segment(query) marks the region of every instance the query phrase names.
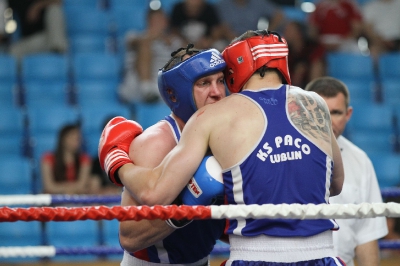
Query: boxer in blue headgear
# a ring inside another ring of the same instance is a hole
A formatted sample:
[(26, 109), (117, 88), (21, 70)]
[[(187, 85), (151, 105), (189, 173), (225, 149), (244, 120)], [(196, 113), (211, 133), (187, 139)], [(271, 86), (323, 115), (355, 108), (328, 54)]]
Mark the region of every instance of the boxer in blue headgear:
[[(226, 92), (223, 71), (225, 67), (225, 62), (218, 51), (214, 49), (204, 50), (195, 49), (191, 44), (172, 53), (172, 57), (159, 72), (159, 89), (162, 97), (173, 113), (144, 131), (130, 143), (131, 139), (126, 145), (125, 136), (132, 134), (129, 130), (130, 121), (120, 117), (114, 118), (105, 129), (106, 134), (102, 138), (99, 150), (108, 145), (118, 148), (109, 153), (116, 156), (109, 156), (120, 168), (112, 173), (124, 172), (123, 162), (132, 160), (137, 165), (153, 167), (159, 164), (167, 153), (175, 147), (180, 138), (181, 131), (189, 118), (197, 109), (207, 104), (215, 103), (225, 97)], [(208, 265), (209, 256), (216, 242), (223, 235), (225, 220), (198, 220), (188, 223), (180, 223), (176, 221), (148, 220), (141, 221), (125, 221), (120, 223), (120, 242), (125, 251), (121, 265), (128, 265), (155, 266), (159, 263), (172, 265), (176, 264), (196, 266)], [(209, 192), (223, 189), (221, 170), (219, 165), (213, 157), (207, 156), (202, 167), (199, 167), (197, 175), (206, 182), (194, 181), (181, 193), (185, 204), (201, 205), (210, 205), (213, 196)], [(130, 188), (135, 186), (135, 177), (131, 177), (132, 183), (124, 182), (121, 205), (126, 206), (135, 206), (142, 205), (130, 194)], [(129, 152), (123, 150), (120, 146), (130, 146)], [(106, 169), (112, 169), (114, 165), (106, 165)], [(113, 182), (118, 183), (119, 179), (114, 177)], [(110, 135), (114, 135), (116, 139), (110, 140)], [(134, 155), (128, 157), (127, 153)]]
[[(216, 49), (200, 50), (194, 49), (192, 45), (188, 45), (187, 49), (182, 49), (172, 53), (172, 59), (158, 72), (158, 85), (161, 96), (170, 109), (174, 113), (186, 123), (190, 117), (200, 106), (196, 106), (196, 105), (192, 89), (196, 81), (203, 77), (223, 71), (226, 66), (226, 64), (221, 55)], [(186, 60), (185, 56), (192, 56)]]

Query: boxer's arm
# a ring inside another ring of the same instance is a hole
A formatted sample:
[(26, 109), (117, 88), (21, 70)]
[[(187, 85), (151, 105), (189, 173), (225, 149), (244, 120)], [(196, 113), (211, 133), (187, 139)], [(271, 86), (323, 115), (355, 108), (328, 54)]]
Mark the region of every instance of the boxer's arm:
[[(120, 223), (120, 241), (123, 248), (129, 252), (134, 252), (140, 250), (160, 241), (175, 231), (162, 220), (142, 220), (140, 221), (125, 221)], [(169, 132), (163, 132), (160, 128), (148, 132), (146, 131), (141, 135), (139, 136), (131, 143), (129, 155), (136, 165), (148, 167), (154, 167), (158, 165), (169, 151), (175, 146), (175, 141)], [(133, 176), (124, 183), (125, 187), (122, 196), (121, 206), (137, 206), (141, 205), (134, 197), (131, 193), (134, 185), (135, 176)]]

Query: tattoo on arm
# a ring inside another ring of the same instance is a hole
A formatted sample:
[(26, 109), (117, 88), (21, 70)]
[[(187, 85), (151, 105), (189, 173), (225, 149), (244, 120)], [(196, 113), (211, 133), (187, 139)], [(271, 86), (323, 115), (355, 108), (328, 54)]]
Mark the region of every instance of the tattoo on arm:
[(301, 131), (305, 134), (310, 136), (314, 138), (323, 138), (323, 140), (329, 142), (330, 140), (330, 123), (329, 112), (326, 107), (322, 100), (305, 94), (299, 94), (298, 97), (290, 96), (289, 94), (288, 103), (288, 107), (289, 115), (294, 125)]

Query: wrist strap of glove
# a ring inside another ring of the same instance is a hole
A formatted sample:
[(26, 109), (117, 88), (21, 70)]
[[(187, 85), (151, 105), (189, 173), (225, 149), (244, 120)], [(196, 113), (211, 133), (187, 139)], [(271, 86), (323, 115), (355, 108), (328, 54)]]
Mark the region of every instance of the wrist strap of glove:
[(169, 219), (165, 221), (169, 226), (175, 229), (179, 229), (184, 227), (193, 221), (194, 220), (182, 219), (184, 220)]

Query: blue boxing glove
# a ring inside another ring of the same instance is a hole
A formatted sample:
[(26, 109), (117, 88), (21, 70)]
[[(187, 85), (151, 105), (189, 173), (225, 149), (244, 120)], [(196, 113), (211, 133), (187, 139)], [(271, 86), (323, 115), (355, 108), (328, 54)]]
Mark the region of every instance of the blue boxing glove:
[(200, 165), (194, 175), (186, 186), (179, 195), (184, 205), (211, 205), (216, 202), (216, 200), (223, 198), (224, 192), (224, 187), (222, 177), (222, 168), (214, 157), (215, 156), (206, 156), (202, 161)]

